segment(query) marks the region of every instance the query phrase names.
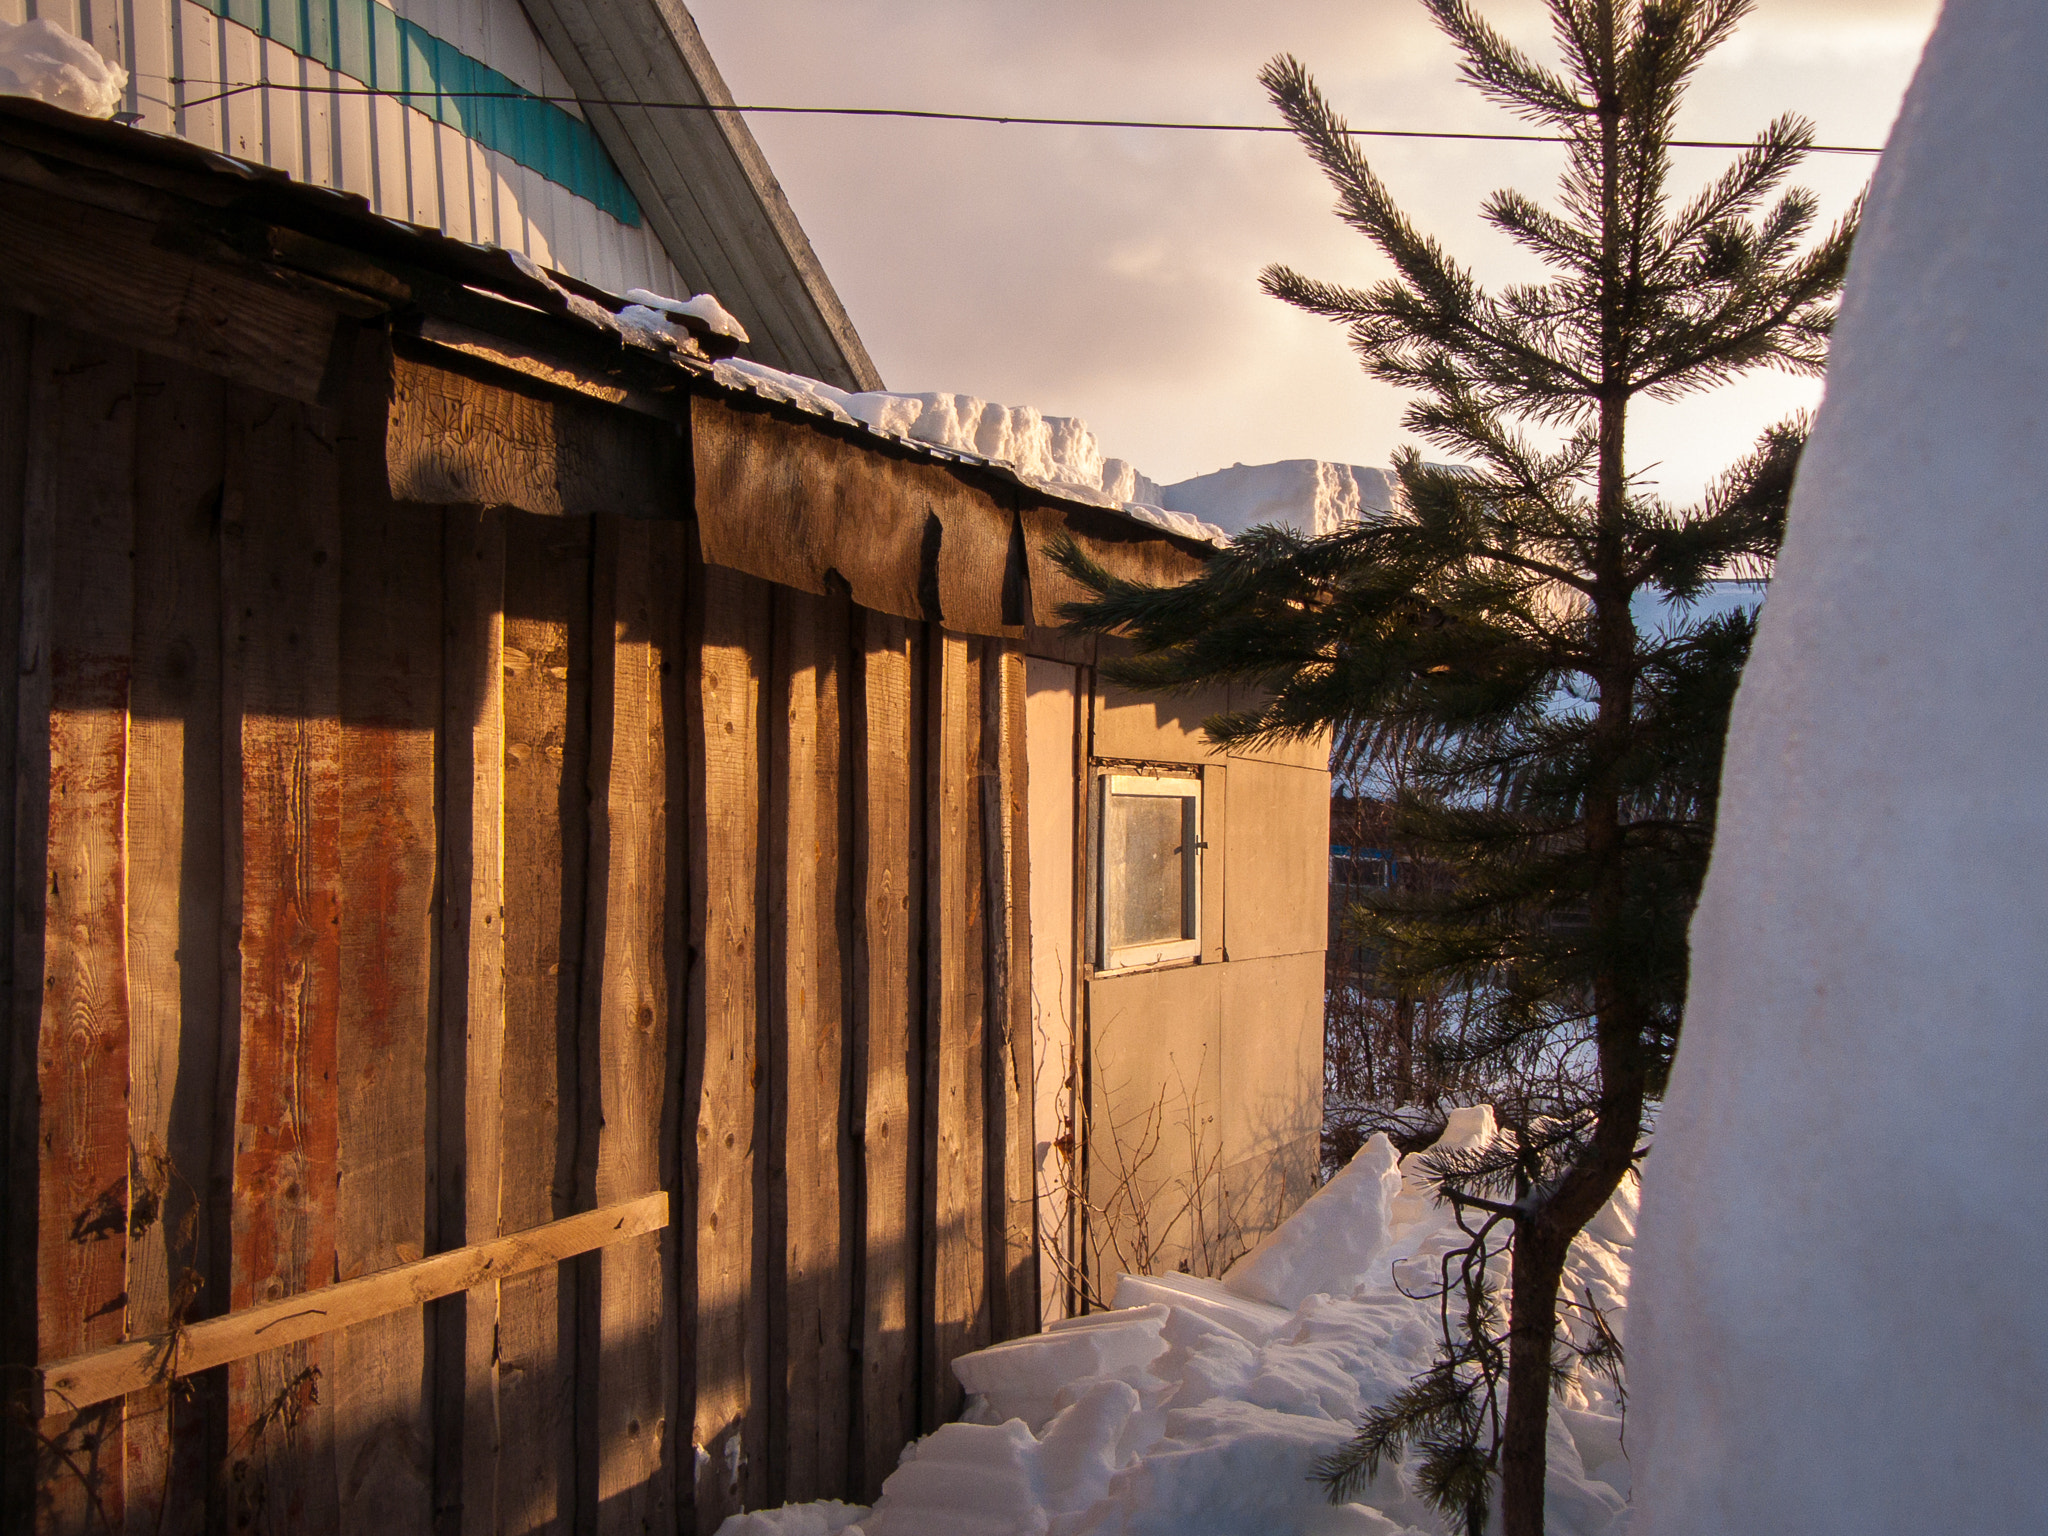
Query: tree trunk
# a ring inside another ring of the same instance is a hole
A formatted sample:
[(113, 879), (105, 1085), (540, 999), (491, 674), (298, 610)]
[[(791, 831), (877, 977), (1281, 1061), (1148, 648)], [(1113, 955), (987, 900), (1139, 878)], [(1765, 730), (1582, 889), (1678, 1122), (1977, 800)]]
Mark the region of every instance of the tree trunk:
[(1412, 994), (1404, 987), (1397, 991), (1393, 1006), (1393, 1025), (1395, 1056), (1394, 1084), (1396, 1105), (1406, 1105), (1414, 1102), (1415, 1003)]
[(1511, 1264), (1508, 1392), (1501, 1441), (1502, 1536), (1543, 1536), (1548, 1424), (1558, 1294), (1572, 1234), (1558, 1234), (1539, 1218), (1517, 1233)]

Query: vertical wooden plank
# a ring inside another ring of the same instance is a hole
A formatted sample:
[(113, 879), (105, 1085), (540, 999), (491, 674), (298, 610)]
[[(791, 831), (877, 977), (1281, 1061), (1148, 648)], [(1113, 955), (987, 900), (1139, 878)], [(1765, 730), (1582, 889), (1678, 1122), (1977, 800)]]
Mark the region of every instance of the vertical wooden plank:
[(770, 800), (764, 826), (773, 874), (769, 887), (771, 1081), (774, 1095), (770, 1148), (779, 1305), (771, 1311), (771, 1421), (783, 1429), (768, 1495), (773, 1500), (806, 1501), (844, 1492), (847, 1394), (846, 1287), (841, 1221), (842, 1039), (838, 945), (838, 850), (841, 657), (830, 635), (844, 630), (844, 610), (809, 594), (777, 589), (773, 677), (778, 710), (770, 735)]
[(658, 1177), (671, 1196), (671, 1220), (661, 1239), (663, 1327), (659, 1343), (664, 1373), (664, 1457), (670, 1486), (673, 1529), (682, 1534), (695, 1529), (695, 1350), (694, 1293), (695, 1113), (690, 1074), (701, 1080), (701, 1055), (692, 1050), (689, 1003), (694, 955), (691, 914), (691, 808), (698, 800), (690, 746), (689, 680), (697, 667), (696, 633), (688, 605), (696, 598), (689, 567), (695, 529), (680, 521), (654, 528), (653, 582), (666, 616), (656, 629), (664, 650), (659, 667), (668, 817), (664, 851), (664, 965), (669, 1001), (663, 1068), (665, 1084)]
[[(604, 516), (598, 520), (594, 586), (590, 853), (584, 1031), (595, 1088), (593, 1202), (600, 1206), (646, 1194), (659, 1187), (668, 1057), (667, 750), (663, 671), (677, 652), (679, 576), (671, 527)], [(662, 1347), (667, 1306), (663, 1234), (652, 1233), (602, 1249), (588, 1268), (596, 1274), (594, 1353), (583, 1369), (594, 1428), (596, 1524), (600, 1533), (671, 1530), (675, 1516), (673, 1468), (665, 1420), (674, 1355)]]
[(930, 1209), (927, 1247), (931, 1278), (928, 1347), (923, 1364), (926, 1426), (952, 1419), (962, 1394), (950, 1368), (953, 1359), (989, 1342), (986, 1246), (984, 1028), (985, 967), (983, 957), (985, 895), (980, 874), (980, 642), (941, 631), (932, 638), (928, 813), (926, 1107)]
[[(340, 977), (339, 539), (337, 474), (331, 422), (295, 403), (247, 392), (232, 400), (223, 519), (223, 599), (240, 691), (241, 923), (231, 1306), (242, 1307), (331, 1283), (335, 1267), (336, 1088)], [(320, 1338), (229, 1367), (229, 1472), (237, 1522), (243, 1529), (304, 1532), (331, 1529), (336, 1517), (332, 1432), (332, 1340)]]
[[(519, 1231), (571, 1213), (575, 1173), (576, 1027), (584, 918), (589, 670), (590, 523), (507, 513), (503, 656), (504, 720), (505, 997), (499, 1226), (502, 1233)], [(497, 1334), (499, 1518), (502, 1529), (566, 1532), (574, 1511), (574, 1283), (569, 1271), (538, 1270), (501, 1283)]]
[[(44, 1361), (120, 1340), (124, 1332), (129, 1211), (129, 984), (125, 936), (127, 717), (132, 651), (132, 569), (135, 358), (127, 349), (39, 326), (32, 361), (25, 489), (26, 640), (33, 628), (48, 648), (24, 649), (23, 728), (24, 790), (42, 797), (34, 844), (23, 846), (23, 863), (40, 865), (38, 901), (21, 901), (20, 917), (41, 920), (40, 944), (17, 946), (17, 982), (40, 981), (37, 1031), (34, 1080), (40, 1181), (36, 1210), (36, 1353)], [(76, 1414), (56, 1413), (43, 1423), (37, 1494), (39, 1527), (65, 1531), (122, 1525), (122, 1404), (110, 1402)], [(46, 698), (47, 730), (36, 728)]]
[(727, 1515), (762, 1502), (766, 1463), (765, 1294), (756, 1277), (756, 1196), (758, 1036), (757, 883), (761, 785), (762, 686), (769, 647), (767, 586), (738, 574), (692, 561), (691, 605), (696, 642), (686, 705), (697, 791), (691, 798), (691, 931), (695, 962), (689, 994), (691, 1052), (684, 1093), (694, 1123), (695, 1181), (690, 1253), (686, 1254), (684, 1309), (693, 1316), (695, 1500), (699, 1533), (714, 1532)]
[(767, 747), (769, 795), (762, 811), (762, 839), (765, 846), (767, 981), (763, 1052), (769, 1089), (767, 1157), (769, 1206), (768, 1416), (772, 1434), (766, 1498), (772, 1505), (813, 1495), (795, 1492), (815, 1478), (817, 1326), (814, 1203), (805, 1185), (820, 1175), (808, 1152), (809, 1128), (798, 1117), (815, 1111), (806, 1062), (817, 1054), (816, 1015), (817, 642), (818, 600), (807, 593), (775, 589)]
[[(158, 1334), (199, 1313), (206, 1301), (207, 1207), (201, 1194), (211, 1182), (219, 1019), (220, 803), (220, 561), (217, 541), (223, 470), (225, 396), (218, 378), (146, 356), (139, 361), (137, 388), (136, 557), (135, 658), (131, 697), (128, 809), (128, 936), (132, 1023), (130, 1119), (135, 1181), (128, 1285), (130, 1334)], [(189, 1389), (165, 1386), (129, 1396), (126, 1433), (127, 1528), (138, 1536), (197, 1532), (205, 1510), (205, 1447), (199, 1401)]]
[(1030, 954), (1023, 655), (1011, 645), (992, 640), (986, 653), (982, 677), (981, 767), (982, 825), (987, 921), (987, 1141), (990, 1283), (995, 1336), (1010, 1337), (1037, 1331), (1037, 1270), (1030, 995)]
[(861, 922), (854, 952), (855, 1046), (861, 1078), (857, 1128), (862, 1150), (861, 1376), (858, 1419), (860, 1498), (874, 1498), (918, 1425), (923, 1209), (921, 985), (915, 979), (922, 916), (923, 732), (916, 699), (924, 687), (917, 627), (899, 618), (863, 610), (859, 682), (855, 846)]
[[(336, 1274), (345, 1280), (416, 1259), (429, 1249), (430, 1050), (436, 1024), (433, 935), (438, 840), (436, 736), (441, 724), (441, 527), (436, 512), (392, 503), (383, 470), (383, 390), (366, 387), (352, 399), (343, 481), (341, 611), (342, 914), (338, 1100), (340, 1165), (336, 1217)], [(371, 1536), (427, 1531), (433, 1514), (426, 1315), (415, 1309), (358, 1325), (333, 1336), (333, 1387), (341, 1530)]]
[[(0, 632), (17, 643), (16, 665), (0, 668), (0, 862), (0, 1018), (5, 1020), (4, 1046), (0, 1046), (0, 1213), (0, 1357), (24, 1361), (35, 1354), (34, 1254), (37, 1174), (34, 1051), (40, 991), (40, 925), (31, 946), (16, 931), (17, 886), (24, 904), (39, 904), (44, 862), (40, 834), (33, 863), (16, 857), (17, 792), (43, 806), (33, 817), (38, 827), (47, 813), (46, 768), (37, 767), (48, 740), (42, 716), (48, 694), (37, 685), (47, 640), (23, 628), (23, 517), (34, 325), (25, 313), (0, 307)], [(24, 1511), (29, 1497), (27, 1426), (0, 1416), (0, 1514)], [(45, 745), (26, 751), (27, 720), (16, 711), (24, 699), (37, 710), (34, 737)], [(32, 794), (17, 781), (17, 766), (37, 785)]]
[(851, 1424), (856, 1386), (852, 1307), (855, 1284), (858, 1157), (852, 1133), (850, 1050), (853, 920), (850, 699), (853, 664), (853, 609), (845, 594), (830, 594), (822, 601), (817, 658), (817, 937), (815, 1025), (818, 1058), (807, 1067), (818, 1112), (811, 1127), (813, 1156), (825, 1173), (815, 1194), (818, 1237), (813, 1259), (818, 1271), (819, 1335), (816, 1497), (844, 1498), (851, 1490)]
[[(438, 1247), (482, 1242), (500, 1233), (505, 1005), (503, 794), (505, 767), (504, 702), (505, 519), (500, 511), (463, 507), (448, 510), (444, 519), (443, 804), (444, 839)], [(498, 1532), (499, 1442), (496, 1362), (499, 1286), (489, 1282), (444, 1305), (437, 1323), (436, 1508), (459, 1510), (459, 1531), (475, 1536)]]

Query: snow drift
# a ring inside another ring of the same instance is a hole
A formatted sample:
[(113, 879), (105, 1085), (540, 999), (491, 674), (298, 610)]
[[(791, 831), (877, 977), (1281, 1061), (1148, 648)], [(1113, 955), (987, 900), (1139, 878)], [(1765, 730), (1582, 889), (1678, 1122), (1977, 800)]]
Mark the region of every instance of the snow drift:
[(1309, 535), (1325, 535), (1359, 520), (1367, 512), (1384, 512), (1392, 506), (1395, 482), (1386, 470), (1314, 460), (1291, 460), (1256, 466), (1238, 465), (1164, 487), (1161, 494), (1164, 507), (1203, 519), (1234, 535), (1254, 525), (1277, 524)]
[(2036, 1533), (2048, 1525), (2048, 1298), (2038, 1274), (2048, 1215), (2048, 1057), (2042, 1029), (2048, 986), (2048, 814), (2040, 789), (2048, 742), (2048, 171), (2048, 10), (2033, 0), (1948, 0), (1882, 162), (1852, 265), (1823, 404), (1798, 478), (1782, 557), (1733, 715), (1716, 847), (1694, 926), (1687, 1020), (1645, 1193), (1630, 1440), (1641, 1476), (1636, 1536), (1782, 1531), (1814, 1536)]
[(0, 95), (26, 96), (83, 115), (101, 118), (109, 117), (119, 106), (128, 81), (126, 69), (105, 59), (94, 47), (46, 18), (15, 24), (0, 22)]
[[(1391, 1396), (1429, 1363), (1438, 1334), (1434, 1303), (1410, 1298), (1436, 1275), (1436, 1258), (1459, 1240), (1449, 1212), (1427, 1196), (1412, 1165), (1381, 1135), (1220, 1282), (1181, 1275), (1121, 1278), (1114, 1307), (962, 1358), (954, 1370), (971, 1395), (965, 1416), (909, 1447), (873, 1509), (816, 1503), (731, 1517), (719, 1536), (1286, 1536), (1442, 1536), (1445, 1526), (1409, 1488), (1400, 1467), (1385, 1467), (1364, 1501), (1333, 1507), (1312, 1472), (1317, 1459), (1349, 1441), (1361, 1412)], [(1618, 1408), (1606, 1381), (1588, 1377), (1569, 1389), (1552, 1418), (1548, 1524), (1551, 1536), (1621, 1536), (1630, 1481)], [(1567, 1280), (1573, 1298), (1589, 1296), (1623, 1333), (1635, 1195), (1632, 1181), (1575, 1247)], [(1490, 1109), (1460, 1110), (1439, 1145), (1477, 1146), (1495, 1133)]]

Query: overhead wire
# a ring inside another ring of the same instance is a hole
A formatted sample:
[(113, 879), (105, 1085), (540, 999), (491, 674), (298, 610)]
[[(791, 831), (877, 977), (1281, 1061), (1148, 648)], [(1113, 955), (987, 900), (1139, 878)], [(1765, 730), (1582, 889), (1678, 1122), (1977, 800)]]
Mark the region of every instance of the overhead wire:
[[(408, 102), (419, 99), (536, 101), (552, 105), (662, 111), (852, 117), (1007, 125), (1227, 133), (1293, 134), (1287, 125), (982, 113), (888, 107), (839, 107), (646, 100), (597, 96), (551, 95), (530, 92), (432, 89), (404, 90), (267, 81), (235, 83), (168, 76), (167, 84), (222, 88), (213, 95), (171, 104), (178, 110), (192, 110), (253, 90), (276, 90), (331, 95), (381, 96)], [(1381, 128), (1347, 128), (1348, 137), (1426, 140), (1556, 144), (1572, 142), (1562, 135)], [(1740, 150), (1754, 148), (1754, 141), (1675, 139), (1666, 141), (1671, 148)], [(1808, 145), (1808, 152), (1820, 154), (1877, 155), (1879, 146)]]

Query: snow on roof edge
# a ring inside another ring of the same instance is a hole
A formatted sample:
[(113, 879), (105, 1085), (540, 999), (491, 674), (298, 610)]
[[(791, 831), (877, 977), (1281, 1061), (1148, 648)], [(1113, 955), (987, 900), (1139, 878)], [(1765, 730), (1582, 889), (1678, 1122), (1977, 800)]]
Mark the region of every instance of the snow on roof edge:
[(709, 371), (714, 381), (723, 387), (795, 407), (857, 429), (928, 458), (995, 471), (1025, 487), (1060, 500), (1114, 512), (1187, 540), (1220, 548), (1228, 543), (1228, 534), (1215, 525), (1150, 503), (1117, 501), (1094, 486), (1030, 475), (1007, 459), (992, 457), (949, 443), (936, 443), (890, 426), (879, 403), (910, 398), (890, 392), (846, 392), (824, 382), (781, 371), (757, 362), (734, 357), (715, 360)]

